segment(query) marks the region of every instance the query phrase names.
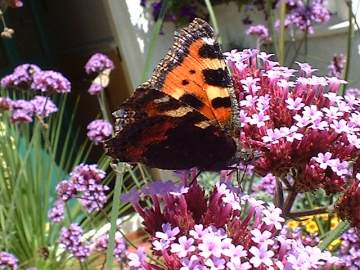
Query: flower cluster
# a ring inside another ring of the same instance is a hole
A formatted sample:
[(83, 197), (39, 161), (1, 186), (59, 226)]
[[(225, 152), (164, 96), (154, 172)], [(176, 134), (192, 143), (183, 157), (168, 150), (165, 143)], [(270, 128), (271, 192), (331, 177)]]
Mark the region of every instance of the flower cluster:
[(40, 96), (36, 96), (31, 100), (29, 101), (21, 99), (16, 100), (12, 100), (8, 98), (1, 98), (1, 108), (4, 109), (9, 110), (11, 114), (11, 118), (12, 122), (17, 123), (29, 123), (33, 121), (33, 117), (36, 116), (43, 118), (47, 117), (58, 110), (55, 104), (47, 97)]
[[(286, 27), (292, 26), (301, 30), (306, 31), (311, 34), (314, 33), (313, 25), (319, 23), (324, 23), (330, 20), (330, 12), (327, 8), (327, 0), (312, 0), (308, 1), (294, 0), (287, 0), (287, 10), (288, 12), (284, 22)], [(279, 27), (279, 21), (278, 20), (274, 26)]]
[(85, 164), (77, 165), (70, 174), (69, 180), (64, 180), (59, 183), (56, 188), (57, 196), (57, 200), (53, 208), (49, 210), (48, 214), (51, 221), (58, 222), (63, 219), (62, 203), (66, 202), (73, 198), (78, 197), (84, 208), (89, 212), (97, 211), (102, 209), (107, 200), (106, 191), (109, 190), (108, 186), (102, 184), (102, 181), (105, 177), (105, 172), (99, 169), (96, 164), (91, 165)]
[(64, 211), (65, 203), (63, 200), (59, 199), (54, 203), (54, 206), (49, 210), (48, 215), (49, 220), (50, 220), (54, 223), (59, 223), (63, 220), (64, 216)]
[[(126, 243), (120, 234), (116, 234), (115, 239), (115, 245), (113, 253), (114, 257), (119, 261), (124, 261), (127, 257), (127, 245)], [(109, 238), (108, 234), (103, 234), (96, 239), (94, 248), (98, 251), (103, 252), (107, 250)]]
[(228, 63), (231, 70), (236, 94), (239, 100), (241, 130), (240, 141), (245, 148), (255, 149), (261, 156), (254, 161), (255, 171), (263, 175), (270, 173), (282, 179), (288, 179), (287, 185), (291, 184), (294, 189), (298, 192), (310, 191), (318, 188), (324, 188), (328, 193), (342, 191), (348, 181), (356, 175), (358, 168), (351, 163), (357, 164), (360, 146), (359, 132), (360, 122), (360, 116), (358, 109), (360, 102), (356, 97), (349, 95), (342, 97), (336, 94), (340, 85), (346, 82), (335, 77), (320, 77), (313, 75), (314, 69), (308, 64), (299, 63), (298, 77), (294, 77), (296, 70), (282, 67), (276, 62), (270, 60), (271, 56), (265, 53), (260, 53), (256, 50), (245, 50), (241, 52), (232, 51), (226, 54)]
[[(288, 238), (282, 232), (284, 220), (281, 216), (281, 210), (271, 204), (267, 205), (248, 196), (240, 197), (240, 193), (235, 187), (219, 182), (207, 197), (204, 191), (196, 182), (189, 187), (178, 186), (171, 182), (159, 183), (155, 182), (147, 185), (139, 193), (133, 190), (121, 198), (126, 201), (131, 201), (137, 212), (143, 217), (145, 228), (152, 237), (152, 249), (154, 254), (161, 257), (167, 269), (299, 269), (326, 269), (335, 259), (327, 252), (322, 252), (317, 247), (305, 246), (300, 240)], [(153, 208), (142, 208), (139, 201), (140, 196), (151, 196)], [(143, 259), (139, 265), (146, 269), (153, 269)]]
[(28, 89), (39, 90), (43, 92), (56, 93), (67, 93), (71, 91), (71, 84), (61, 73), (49, 70), (50, 71), (45, 71), (41, 70), (38, 66), (31, 64), (24, 64), (15, 68), (13, 73), (4, 77), (1, 81), (1, 87), (6, 88), (12, 88), (26, 90)]
[(345, 267), (350, 270), (355, 270), (360, 268), (360, 240), (358, 234), (354, 228), (351, 228), (341, 236), (342, 243), (340, 248), (339, 255), (340, 258)]
[(98, 120), (91, 121), (87, 127), (87, 135), (90, 141), (94, 142), (96, 144), (100, 143), (106, 139), (107, 139), (112, 135), (113, 129), (112, 124), (107, 121), (98, 119)]
[(267, 193), (268, 194), (273, 195), (275, 194), (276, 184), (276, 177), (275, 177), (270, 173), (261, 178), (259, 183), (253, 187), (253, 189), (255, 192), (262, 191)]
[(6, 252), (0, 252), (0, 269), (6, 269), (17, 270), (18, 268), (18, 260), (13, 254)]
[(112, 70), (114, 69), (114, 65), (112, 61), (105, 55), (101, 53), (95, 53), (97, 54), (92, 55), (88, 61), (85, 66), (85, 70), (87, 73), (88, 74), (98, 74), (108, 69)]
[(90, 254), (90, 248), (82, 239), (83, 235), (83, 231), (81, 227), (76, 224), (72, 224), (67, 228), (62, 228), (61, 232), (60, 233), (59, 242), (64, 246), (65, 250), (69, 252), (75, 257), (81, 261), (85, 260)]
[(339, 78), (339, 79), (342, 78), (342, 74), (346, 63), (346, 59), (344, 55), (342, 54), (335, 54), (333, 57), (331, 62), (329, 66), (328, 67), (328, 71), (329, 69), (328, 75), (331, 76)]
[(34, 75), (40, 72), (41, 70), (38, 66), (31, 64), (23, 64), (21, 65), (20, 65), (15, 68), (13, 73), (2, 78), (0, 83), (2, 88), (9, 88), (24, 89), (30, 89), (33, 82), (33, 79)]
[(71, 90), (71, 84), (61, 73), (49, 70), (47, 71), (42, 71), (34, 74), (33, 78), (33, 82), (31, 86), (34, 90), (39, 90), (43, 92), (54, 93), (69, 93)]
[(114, 64), (113, 63), (106, 55), (99, 53), (95, 53), (97, 54), (92, 55), (88, 61), (85, 66), (85, 70), (87, 74), (94, 74), (98, 76), (92, 81), (92, 82), (88, 90), (88, 91), (90, 95), (96, 95), (101, 93), (107, 86), (109, 82), (109, 77), (111, 72), (114, 68)]
[(253, 25), (249, 27), (246, 33), (247, 34), (256, 37), (261, 41), (265, 41), (269, 39), (269, 32), (267, 28), (263, 25)]

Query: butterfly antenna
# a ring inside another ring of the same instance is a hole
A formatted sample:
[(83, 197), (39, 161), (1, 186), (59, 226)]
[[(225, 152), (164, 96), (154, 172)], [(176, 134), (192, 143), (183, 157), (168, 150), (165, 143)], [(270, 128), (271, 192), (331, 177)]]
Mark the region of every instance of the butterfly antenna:
[(193, 176), (193, 178), (189, 184), (189, 186), (192, 186), (195, 181), (199, 175), (204, 171), (200, 170), (199, 170), (195, 176), (194, 178)]

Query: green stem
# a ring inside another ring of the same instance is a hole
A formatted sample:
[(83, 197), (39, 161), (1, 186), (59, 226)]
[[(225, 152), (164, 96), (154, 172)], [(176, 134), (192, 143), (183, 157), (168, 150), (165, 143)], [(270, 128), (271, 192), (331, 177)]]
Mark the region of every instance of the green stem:
[(103, 119), (104, 119), (110, 122), (112, 121), (107, 105), (104, 91), (101, 91), (100, 95), (97, 95), (99, 104), (101, 111)]
[[(324, 234), (325, 232), (325, 231), (321, 222), (318, 216), (314, 215), (314, 218), (318, 228), (319, 228), (320, 236)], [(310, 209), (314, 209), (314, 205), (311, 197), (309, 193), (306, 193), (305, 196), (309, 204), (310, 208)]]
[(210, 0), (204, 0), (209, 13), (210, 19), (212, 24), (214, 28), (217, 39), (217, 40), (220, 44), (222, 43), (221, 39), (218, 25), (215, 13), (214, 12), (213, 7)]
[(340, 223), (339, 223), (337, 227), (332, 231), (322, 240), (318, 246), (321, 250), (325, 250), (331, 243), (343, 234), (346, 230), (350, 228), (350, 224), (348, 222), (344, 221)]
[[(350, 64), (352, 45), (352, 40), (353, 24), (352, 20), (353, 16), (352, 5), (352, 1), (346, 1), (346, 3), (348, 6), (348, 16), (349, 24), (348, 28), (347, 45), (347, 54), (345, 70), (344, 75), (344, 80), (348, 81), (350, 69)], [(346, 92), (346, 86), (347, 85), (343, 84), (339, 92), (339, 95), (344, 96)]]
[(266, 10), (268, 17), (267, 24), (268, 22), (268, 29), (269, 29), (272, 41), (273, 48), (275, 55), (278, 55), (278, 51), (277, 44), (275, 41), (275, 35), (273, 19), (272, 5), (272, 1), (266, 1)]
[(286, 0), (281, 0), (280, 5), (280, 24), (278, 46), (278, 57), (280, 65), (284, 65), (285, 56), (284, 52), (285, 42), (285, 24), (286, 6)]
[(124, 163), (118, 163), (116, 166), (115, 171), (116, 175), (116, 179), (113, 197), (112, 207), (111, 212), (111, 225), (109, 235), (109, 242), (106, 254), (106, 265), (105, 269), (107, 270), (111, 270), (112, 269), (113, 259), (113, 253), (115, 246), (115, 236), (117, 228), (117, 224), (116, 224), (118, 216), (120, 205), (120, 197), (122, 188), (124, 172), (125, 172), (126, 166)]

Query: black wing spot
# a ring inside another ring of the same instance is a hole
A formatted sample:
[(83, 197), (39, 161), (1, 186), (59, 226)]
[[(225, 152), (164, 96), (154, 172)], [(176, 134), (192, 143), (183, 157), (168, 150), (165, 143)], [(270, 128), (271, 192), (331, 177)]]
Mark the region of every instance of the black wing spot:
[(212, 107), (216, 109), (217, 108), (223, 107), (227, 108), (231, 107), (231, 101), (230, 97), (216, 97), (218, 98), (214, 98), (211, 102)]
[(203, 107), (204, 105), (204, 103), (195, 96), (191, 94), (184, 94), (184, 95), (180, 97), (180, 101), (181, 101), (190, 106), (194, 108), (195, 109), (199, 109)]
[(219, 68), (217, 69), (205, 69), (202, 71), (204, 76), (205, 82), (210, 85), (221, 87), (231, 87), (231, 78), (230, 80), (229, 74), (227, 70), (223, 68)]
[(192, 69), (188, 72), (191, 74), (195, 74), (197, 72), (193, 69)]
[(221, 52), (219, 44), (216, 43), (212, 45), (208, 44), (203, 44), (199, 50), (199, 56), (203, 58), (216, 59), (223, 59), (223, 56)]
[(189, 83), (189, 81), (185, 79), (183, 80), (182, 81), (182, 85), (188, 85)]

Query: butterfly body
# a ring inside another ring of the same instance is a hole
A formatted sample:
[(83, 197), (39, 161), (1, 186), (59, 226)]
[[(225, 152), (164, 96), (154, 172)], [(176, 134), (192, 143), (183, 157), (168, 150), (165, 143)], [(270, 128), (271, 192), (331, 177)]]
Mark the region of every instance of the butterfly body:
[(230, 76), (227, 70), (219, 45), (215, 40), (213, 31), (207, 23), (196, 18), (189, 26), (176, 35), (173, 47), (156, 68), (151, 79), (137, 88), (132, 96), (120, 106), (119, 110), (113, 113), (115, 120), (115, 136), (104, 143), (108, 154), (120, 161), (127, 162), (142, 162), (151, 167), (166, 169), (188, 169), (195, 167), (206, 170), (217, 170), (232, 164), (237, 151), (237, 145), (232, 136), (236, 131), (237, 127), (236, 121), (238, 112)]

